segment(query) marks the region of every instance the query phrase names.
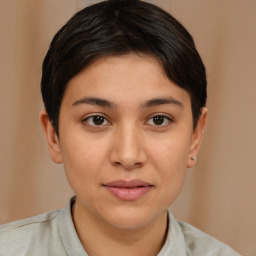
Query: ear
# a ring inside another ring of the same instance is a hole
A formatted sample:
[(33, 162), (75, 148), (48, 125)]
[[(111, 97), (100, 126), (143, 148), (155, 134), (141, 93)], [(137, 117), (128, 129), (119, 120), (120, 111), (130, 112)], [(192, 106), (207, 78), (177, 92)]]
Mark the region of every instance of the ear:
[(197, 124), (196, 128), (194, 129), (191, 141), (189, 155), (188, 154), (187, 168), (191, 168), (195, 166), (196, 162), (196, 158), (199, 152), (205, 129), (206, 125), (207, 117), (207, 113), (208, 111), (206, 107), (202, 108), (202, 112)]
[(47, 114), (46, 110), (42, 110), (40, 113), (40, 117), (39, 115), (41, 125), (43, 129), (47, 141), (48, 147), (48, 148), (51, 158), (55, 163), (59, 164), (63, 162), (61, 153), (59, 139), (53, 126), (52, 127), (52, 123)]

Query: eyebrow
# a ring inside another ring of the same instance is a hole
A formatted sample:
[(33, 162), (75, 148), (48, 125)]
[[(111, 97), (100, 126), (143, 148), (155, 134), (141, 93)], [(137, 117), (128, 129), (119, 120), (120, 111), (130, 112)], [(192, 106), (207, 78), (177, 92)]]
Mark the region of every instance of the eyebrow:
[(115, 108), (116, 108), (116, 105), (107, 100), (99, 98), (93, 97), (85, 97), (83, 98), (78, 100), (73, 103), (72, 106), (76, 106), (82, 104), (97, 105), (102, 107)]
[[(72, 106), (76, 106), (82, 104), (96, 105), (98, 106), (111, 108), (113, 109), (117, 107), (117, 105), (105, 99), (98, 98), (94, 97), (85, 97), (83, 98), (78, 100), (73, 103)], [(167, 97), (169, 98), (154, 98), (150, 100), (147, 101), (140, 106), (142, 108), (146, 108), (161, 105), (169, 104), (173, 104), (179, 107), (184, 108), (184, 104), (179, 101), (171, 97)]]
[(173, 104), (178, 106), (179, 107), (184, 108), (184, 107), (183, 103), (172, 97), (167, 97), (169, 98), (155, 98), (145, 102), (141, 107), (143, 108), (156, 106), (158, 105)]

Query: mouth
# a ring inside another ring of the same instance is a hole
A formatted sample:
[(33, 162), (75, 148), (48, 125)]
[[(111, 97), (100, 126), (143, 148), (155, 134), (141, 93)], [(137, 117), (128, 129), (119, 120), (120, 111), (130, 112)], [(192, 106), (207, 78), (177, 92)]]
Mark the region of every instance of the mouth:
[(125, 201), (134, 201), (139, 199), (146, 194), (152, 189), (153, 185), (150, 184), (146, 182), (142, 181), (138, 179), (134, 179), (134, 180), (127, 181), (123, 180), (118, 180), (104, 184), (103, 186), (113, 195), (119, 199)]

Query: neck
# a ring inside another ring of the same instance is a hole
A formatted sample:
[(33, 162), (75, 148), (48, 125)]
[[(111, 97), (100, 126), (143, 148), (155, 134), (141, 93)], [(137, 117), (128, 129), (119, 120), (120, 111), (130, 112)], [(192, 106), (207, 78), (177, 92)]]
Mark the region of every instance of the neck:
[(154, 256), (158, 254), (164, 243), (167, 231), (167, 211), (150, 223), (137, 229), (125, 229), (114, 227), (101, 220), (91, 213), (81, 208), (78, 202), (73, 206), (73, 218), (76, 229), (81, 242), (85, 249), (88, 255), (98, 256), (105, 255), (110, 255), (114, 256), (118, 255), (129, 256), (127, 255), (139, 256), (143, 255)]

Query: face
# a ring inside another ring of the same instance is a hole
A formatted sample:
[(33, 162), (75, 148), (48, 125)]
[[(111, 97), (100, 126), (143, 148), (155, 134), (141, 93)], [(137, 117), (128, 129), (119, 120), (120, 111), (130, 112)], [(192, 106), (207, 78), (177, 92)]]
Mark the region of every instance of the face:
[(92, 216), (113, 227), (127, 229), (134, 229), (145, 226), (153, 222), (165, 214), (167, 209), (177, 197), (183, 185), (186, 169), (192, 167), (195, 163), (192, 157), (197, 155), (199, 148), (206, 116), (205, 109), (194, 131), (193, 125), (190, 96), (187, 92), (170, 81), (166, 76), (158, 62), (153, 57), (131, 54), (124, 56), (101, 58), (74, 77), (68, 84), (61, 104), (59, 120), (59, 137), (58, 139), (45, 112), (41, 114), (41, 121), (47, 137), (50, 152), (53, 160), (58, 163), (63, 162), (68, 180), (77, 197), (77, 203), (84, 215)]

